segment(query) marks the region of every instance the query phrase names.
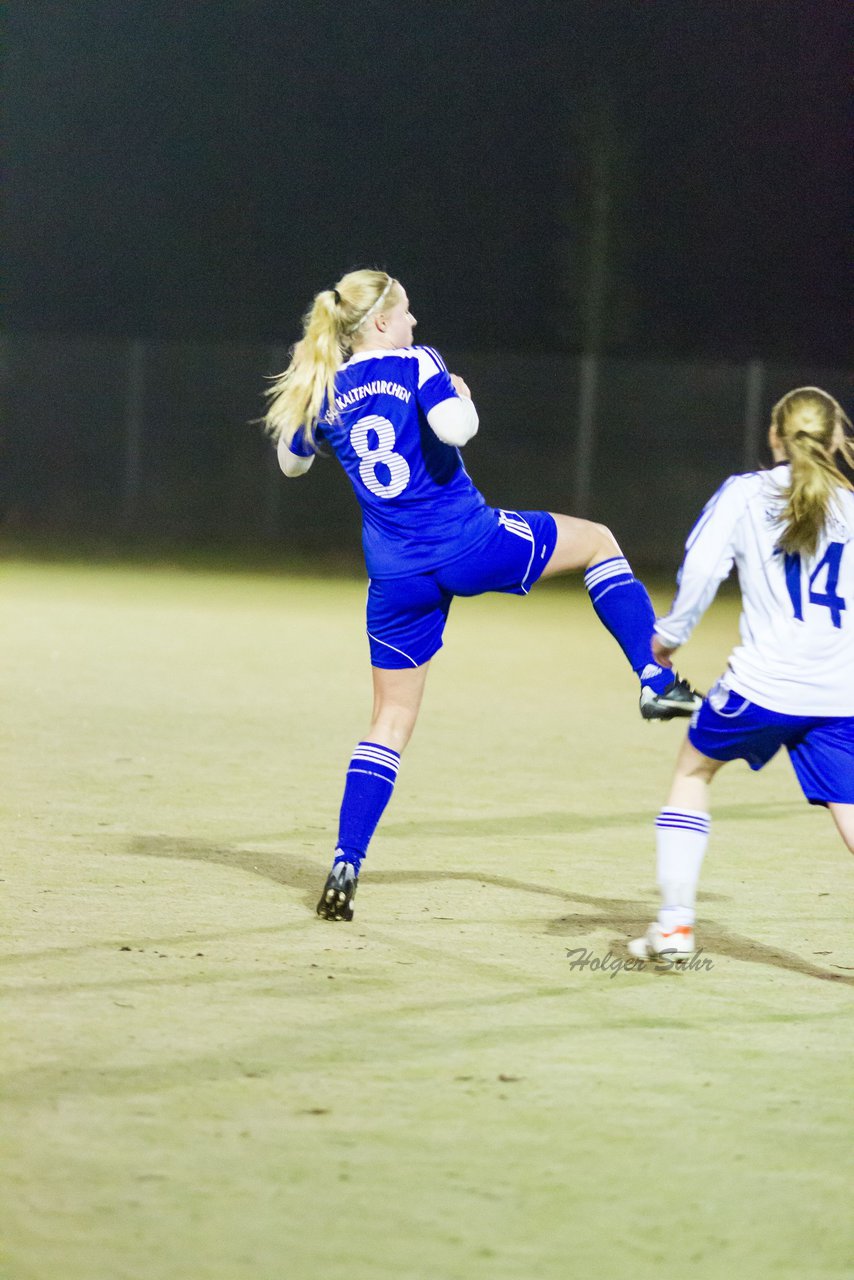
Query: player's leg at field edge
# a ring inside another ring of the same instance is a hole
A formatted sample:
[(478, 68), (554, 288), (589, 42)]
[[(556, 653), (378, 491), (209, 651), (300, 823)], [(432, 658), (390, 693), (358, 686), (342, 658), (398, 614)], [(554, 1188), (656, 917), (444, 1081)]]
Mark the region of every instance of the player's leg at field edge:
[(838, 830), (848, 850), (854, 855), (854, 804), (849, 804), (830, 802), (828, 806)]
[(709, 759), (694, 748), (686, 735), (678, 755), (667, 803), (660, 812), (655, 822), (657, 878), (661, 894), (661, 903), (658, 915), (656, 937), (673, 940), (682, 937), (686, 949), (693, 945), (696, 893), (710, 832), (710, 782), (724, 762)]

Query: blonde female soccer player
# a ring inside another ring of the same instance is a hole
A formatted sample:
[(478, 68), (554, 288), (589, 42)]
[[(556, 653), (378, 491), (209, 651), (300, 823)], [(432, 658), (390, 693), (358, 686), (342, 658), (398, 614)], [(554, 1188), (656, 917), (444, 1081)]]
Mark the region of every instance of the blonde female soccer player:
[(452, 598), (496, 591), (526, 595), (541, 577), (582, 569), (594, 609), (617, 640), (641, 682), (641, 714), (651, 720), (692, 713), (701, 697), (650, 651), (655, 616), (645, 587), (635, 578), (610, 531), (600, 524), (546, 512), (491, 509), (471, 482), (458, 451), (478, 430), (478, 416), (468, 388), (432, 348), (412, 345), (415, 323), (403, 285), (383, 271), (362, 270), (346, 274), (333, 289), (318, 292), (304, 321), (304, 336), (295, 348), (290, 365), (271, 387), (265, 424), (275, 440), (281, 470), (293, 478), (311, 467), (319, 441), (330, 445), (350, 479), (363, 512), (363, 544), (369, 578), (367, 628), (373, 672), (374, 710), (368, 734), (356, 747), (346, 777), (335, 858), (317, 909), (326, 919), (350, 920), (360, 866), (395, 783), (401, 754), (414, 729), (430, 660), (439, 649)]
[(690, 955), (694, 949), (695, 892), (710, 830), (709, 783), (725, 762), (741, 757), (756, 771), (785, 745), (807, 801), (828, 807), (846, 847), (854, 853), (854, 491), (836, 464), (837, 455), (854, 465), (851, 423), (835, 399), (817, 387), (801, 387), (790, 392), (773, 407), (768, 441), (776, 464), (772, 469), (730, 477), (705, 507), (687, 542), (678, 591), (669, 615), (657, 621), (653, 649), (662, 664), (686, 641), (735, 561), (742, 596), (741, 645), (732, 652), (726, 672), (710, 692), (693, 720), (679, 755), (667, 804), (656, 820), (658, 876), (663, 902), (656, 922), (628, 948), (637, 959)]

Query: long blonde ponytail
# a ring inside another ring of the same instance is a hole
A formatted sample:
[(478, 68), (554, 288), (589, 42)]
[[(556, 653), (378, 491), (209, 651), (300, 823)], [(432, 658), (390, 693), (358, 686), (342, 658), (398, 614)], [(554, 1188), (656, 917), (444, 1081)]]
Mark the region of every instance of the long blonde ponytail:
[(816, 387), (802, 387), (789, 392), (773, 408), (771, 418), (777, 439), (791, 465), (791, 481), (785, 493), (785, 504), (780, 518), (784, 526), (778, 545), (786, 553), (814, 554), (838, 487), (854, 488), (834, 463), (835, 454), (841, 454), (849, 466), (854, 466), (854, 441), (845, 433), (853, 426), (839, 404), (831, 395)]
[(348, 273), (332, 289), (318, 292), (303, 320), (303, 339), (294, 347), (289, 367), (275, 378), (265, 393), (269, 403), (262, 423), (276, 442), (283, 438), (289, 445), (299, 428), (304, 428), (307, 443), (313, 446), (316, 428), (325, 401), (334, 415), (335, 375), (352, 350), (354, 341), (365, 322), (381, 308), (394, 306), (401, 296), (401, 290), (395, 279), (383, 271), (361, 270)]

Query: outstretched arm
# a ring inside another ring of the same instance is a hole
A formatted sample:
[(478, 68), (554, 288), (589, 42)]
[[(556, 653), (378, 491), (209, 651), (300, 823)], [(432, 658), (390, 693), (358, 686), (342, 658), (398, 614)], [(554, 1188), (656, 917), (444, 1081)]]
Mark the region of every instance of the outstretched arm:
[(670, 610), (666, 616), (656, 621), (652, 647), (657, 660), (668, 659), (677, 647), (685, 643), (715, 595), (720, 583), (730, 572), (734, 559), (734, 534), (746, 506), (747, 492), (740, 476), (728, 479), (707, 504), (687, 540), (683, 562), (677, 577), (678, 589)]

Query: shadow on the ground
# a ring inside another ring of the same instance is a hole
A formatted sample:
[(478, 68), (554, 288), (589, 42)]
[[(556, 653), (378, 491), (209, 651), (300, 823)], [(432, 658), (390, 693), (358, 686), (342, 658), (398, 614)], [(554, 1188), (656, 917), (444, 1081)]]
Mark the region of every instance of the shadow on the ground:
[[(475, 817), (439, 817), (383, 823), (382, 830), (383, 837), (431, 836), (457, 836), (566, 834), (570, 835), (610, 828), (639, 827), (648, 832), (651, 841), (655, 814), (651, 808), (638, 812), (592, 812), (575, 813), (565, 811), (515, 815), (479, 815)], [(803, 812), (803, 803), (762, 803), (758, 804), (733, 804), (716, 806), (713, 816), (714, 821), (741, 820), (760, 820), (770, 815), (777, 817), (786, 812)]]
[[(546, 926), (547, 933), (562, 937), (586, 936), (596, 929), (614, 930), (622, 935), (612, 945), (617, 953), (624, 948), (626, 939), (642, 933), (650, 918), (650, 903), (635, 899), (618, 899), (580, 894), (562, 885), (532, 883), (483, 871), (474, 872), (420, 867), (371, 871), (370, 879), (373, 884), (410, 884), (454, 880), (489, 885), (521, 893), (556, 899), (589, 908), (582, 913), (559, 916)], [(254, 851), (241, 846), (160, 835), (134, 836), (123, 851), (144, 856), (196, 860), (248, 871), (302, 892), (307, 908), (313, 911), (326, 866), (306, 857), (284, 851), (276, 853)], [(829, 972), (801, 956), (728, 932), (714, 922), (704, 919), (702, 930), (703, 952), (796, 972), (824, 981), (854, 985), (854, 976)], [(722, 900), (718, 895), (700, 894), (701, 901)], [(271, 837), (256, 837), (259, 843)]]

